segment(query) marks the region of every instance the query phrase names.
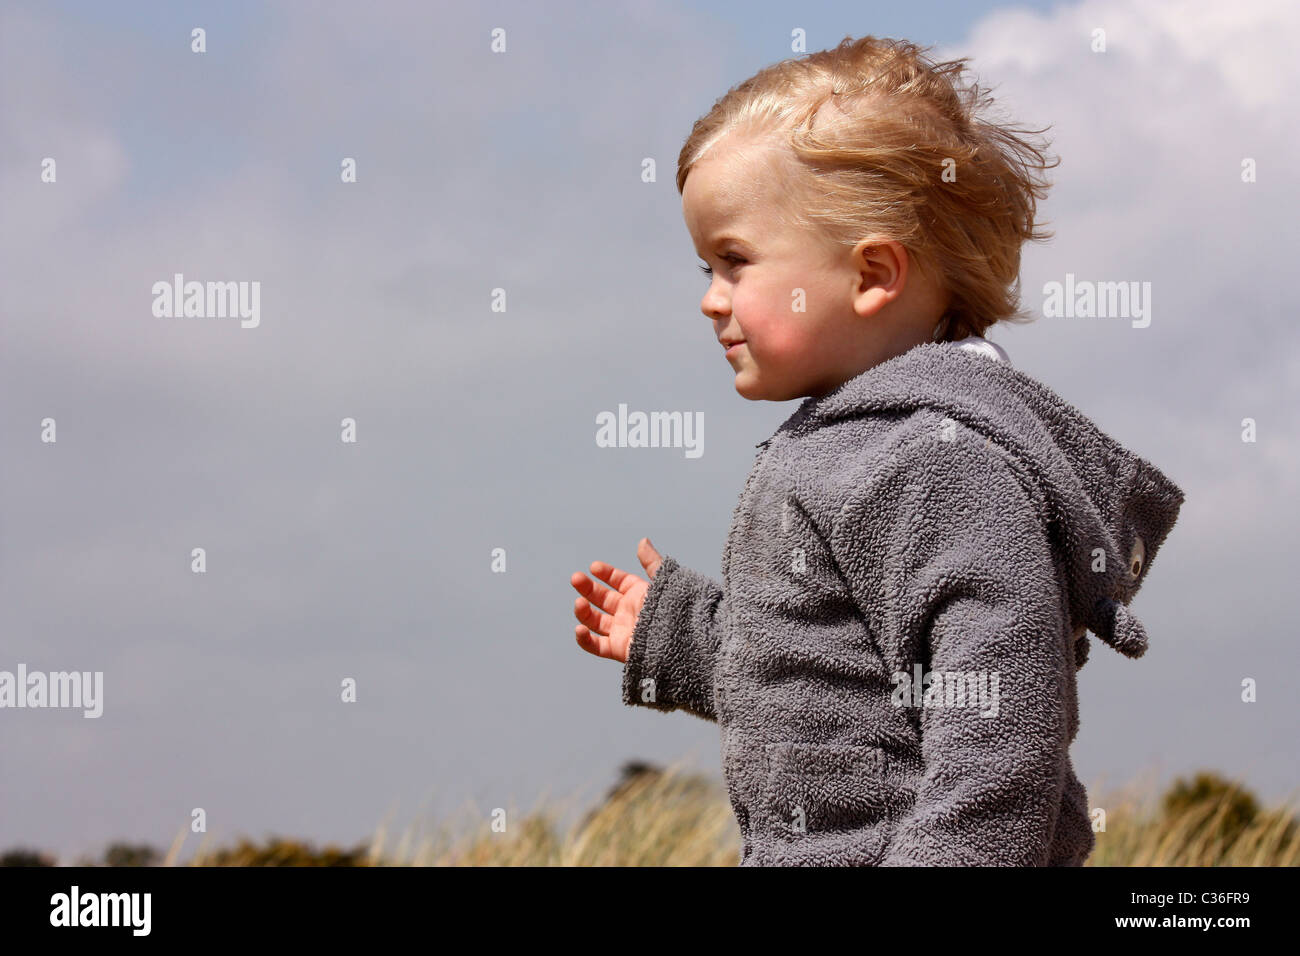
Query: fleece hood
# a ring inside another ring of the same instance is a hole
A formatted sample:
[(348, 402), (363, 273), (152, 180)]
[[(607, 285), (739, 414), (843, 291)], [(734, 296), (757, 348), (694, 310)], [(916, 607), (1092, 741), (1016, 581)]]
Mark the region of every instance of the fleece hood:
[(866, 371), (823, 396), (807, 399), (783, 427), (803, 432), (854, 417), (903, 414), (926, 407), (973, 429), (1006, 452), (1038, 509), (1061, 570), (1076, 638), (1077, 665), (1086, 659), (1085, 628), (1128, 657), (1140, 657), (1148, 647), (1145, 629), (1128, 608), (1178, 515), (1185, 494), (1157, 468), (1101, 431), (1090, 419), (1043, 384), (1007, 364), (943, 343), (925, 343)]

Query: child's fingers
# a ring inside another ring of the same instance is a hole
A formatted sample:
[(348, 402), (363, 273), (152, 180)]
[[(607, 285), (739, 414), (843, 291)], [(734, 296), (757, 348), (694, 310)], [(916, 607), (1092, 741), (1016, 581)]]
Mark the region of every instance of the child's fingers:
[(662, 563), (662, 557), (647, 537), (638, 542), (638, 558), (647, 572), (648, 576), (652, 579), (656, 576), (659, 568)]
[(613, 618), (609, 615), (598, 613), (592, 605), (584, 597), (577, 597), (575, 601), (575, 615), (578, 621), (591, 630), (603, 636), (608, 636), (613, 624)]
[(580, 647), (586, 651), (593, 654), (599, 654), (599, 642), (584, 625), (579, 624), (575, 628), (575, 634), (576, 640)]
[(586, 575), (576, 571), (571, 577), (571, 583), (578, 592), (596, 606), (612, 614), (618, 610), (621, 594), (595, 583)]
[(580, 647), (591, 654), (602, 657), (609, 657), (609, 638), (593, 635), (591, 631), (580, 623), (575, 629), (576, 640)]
[(636, 576), (604, 562), (596, 561), (591, 564), (590, 571), (592, 575), (609, 584), (620, 593), (626, 593), (627, 587), (638, 579)]

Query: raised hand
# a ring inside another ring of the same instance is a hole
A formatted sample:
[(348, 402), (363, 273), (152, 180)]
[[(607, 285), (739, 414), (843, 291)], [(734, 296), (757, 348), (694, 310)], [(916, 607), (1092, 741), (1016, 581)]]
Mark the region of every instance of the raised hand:
[[(598, 560), (590, 565), (590, 574), (609, 585), (605, 587), (594, 582), (583, 572), (575, 572), (569, 581), (580, 595), (575, 601), (575, 616), (580, 623), (574, 628), (578, 645), (591, 654), (625, 663), (638, 616), (651, 581)], [(637, 557), (651, 580), (655, 577), (663, 559), (647, 537), (638, 542)]]

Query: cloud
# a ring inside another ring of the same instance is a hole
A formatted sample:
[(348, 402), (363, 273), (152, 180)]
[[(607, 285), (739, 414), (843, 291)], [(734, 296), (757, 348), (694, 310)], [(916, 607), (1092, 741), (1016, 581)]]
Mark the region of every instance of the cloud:
[[(1282, 2), (1223, 7), (1207, 3), (1158, 2), (1135, 5), (1104, 1), (1057, 7), (1046, 15), (1023, 10), (995, 11), (982, 20), (965, 44), (937, 51), (940, 56), (966, 55), (1006, 110), (1028, 126), (1051, 126), (1052, 151), (1061, 158), (1051, 195), (1039, 212), (1057, 233), (1051, 244), (1027, 246), (1022, 274), (1025, 305), (1038, 308), (1043, 284), (1072, 273), (1079, 279), (1152, 282), (1152, 326), (1137, 330), (1124, 321), (1041, 318), (1034, 328), (1003, 332), (1018, 352), (1046, 365), (1044, 375), (1121, 437), (1150, 452), (1189, 488), (1191, 514), (1207, 499), (1216, 504), (1201, 527), (1217, 538), (1259, 504), (1258, 496), (1239, 494), (1243, 484), (1256, 483), (1286, 496), (1296, 491), (1297, 447), (1279, 413), (1298, 399), (1295, 350), (1271, 346), (1294, 335), (1287, 301), (1297, 187), (1287, 168), (1300, 143), (1287, 106), (1290, 92), (1300, 87), (1300, 67), (1286, 51), (1300, 26), (1300, 10)], [(1238, 438), (1244, 416), (1261, 421), (1260, 447), (1243, 446)], [(1258, 182), (1242, 183), (1242, 162), (1249, 157), (1257, 163)], [(1093, 31), (1105, 29), (1106, 53), (1092, 52)], [(1196, 534), (1196, 527), (1180, 527), (1175, 537)]]

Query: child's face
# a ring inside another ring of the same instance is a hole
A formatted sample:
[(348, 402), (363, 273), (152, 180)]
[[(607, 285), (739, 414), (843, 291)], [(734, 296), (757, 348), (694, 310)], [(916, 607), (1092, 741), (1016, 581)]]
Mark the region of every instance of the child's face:
[(717, 144), (689, 173), (683, 189), (683, 214), (697, 253), (712, 270), (712, 280), (701, 302), (702, 312), (713, 320), (716, 339), (744, 341), (725, 355), (736, 372), (735, 388), (744, 398), (778, 401), (822, 395), (863, 371), (928, 338), (938, 317), (925, 321), (912, 315), (913, 309), (885, 308), (900, 296), (907, 276), (907, 254), (898, 243), (879, 243), (863, 259), (859, 250), (833, 246), (816, 234), (794, 230), (777, 219), (782, 181), (772, 166), (785, 158), (770, 152), (730, 149), (725, 141)]

